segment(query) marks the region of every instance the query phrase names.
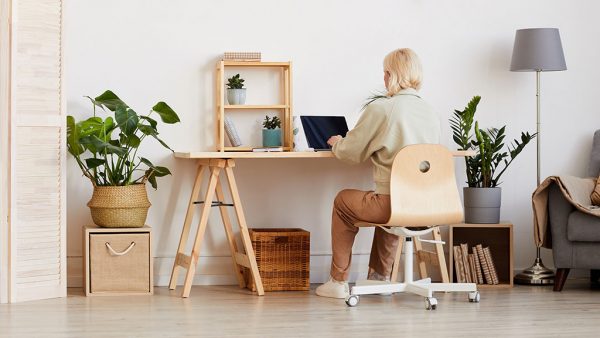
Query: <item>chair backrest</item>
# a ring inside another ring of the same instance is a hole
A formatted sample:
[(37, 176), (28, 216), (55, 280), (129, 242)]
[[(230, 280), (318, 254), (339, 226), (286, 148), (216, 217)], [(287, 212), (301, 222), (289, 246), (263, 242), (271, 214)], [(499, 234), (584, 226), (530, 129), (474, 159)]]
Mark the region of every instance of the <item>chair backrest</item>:
[(394, 226), (415, 227), (429, 226), (459, 223), (463, 221), (463, 210), (456, 182), (453, 155), (448, 149), (441, 145), (435, 144), (417, 144), (404, 147), (397, 153), (392, 166), (390, 184), (391, 213), (388, 225)]

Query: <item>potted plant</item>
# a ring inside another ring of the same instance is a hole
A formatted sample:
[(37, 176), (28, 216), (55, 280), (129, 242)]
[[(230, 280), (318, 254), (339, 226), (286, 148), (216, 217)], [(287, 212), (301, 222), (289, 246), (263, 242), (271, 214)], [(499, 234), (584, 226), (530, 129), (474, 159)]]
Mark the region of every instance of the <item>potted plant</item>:
[(266, 114), (263, 124), (264, 129), (262, 131), (263, 147), (276, 147), (281, 146), (281, 141), (282, 137), (281, 132), (281, 120), (276, 115), (271, 118)]
[[(89, 97), (93, 107), (93, 116), (85, 120), (77, 122), (73, 116), (67, 116), (67, 148), (86, 177), (90, 180), (94, 187), (92, 198), (88, 203), (94, 223), (103, 227), (140, 227), (144, 225), (150, 205), (144, 183), (149, 182), (153, 188), (157, 188), (157, 178), (171, 174), (168, 168), (154, 165), (151, 161), (138, 155), (139, 146), (148, 137), (155, 139), (164, 147), (172, 151), (168, 145), (158, 137), (158, 121), (151, 117), (153, 113), (157, 114), (161, 121), (167, 124), (173, 124), (180, 121), (178, 115), (164, 102), (157, 102), (147, 115), (139, 115), (111, 91), (107, 91), (93, 99)], [(114, 114), (105, 118), (96, 115), (96, 107)]]
[(529, 142), (535, 138), (536, 134), (531, 135), (522, 131), (520, 140), (513, 140), (507, 147), (508, 151), (503, 151), (506, 125), (500, 128), (480, 129), (478, 121), (474, 121), (474, 116), (481, 97), (474, 96), (463, 111), (455, 110), (454, 115), (450, 122), (453, 133), (453, 140), (459, 146), (459, 150), (475, 150), (477, 155), (465, 158), (466, 173), (468, 187), (464, 188), (465, 223), (498, 223), (500, 216), (501, 190), (499, 186), (501, 176)]
[(246, 88), (243, 88), (245, 79), (240, 78), (240, 74), (237, 74), (232, 77), (228, 79), (227, 99), (229, 104), (234, 105), (241, 105), (245, 104), (246, 96)]

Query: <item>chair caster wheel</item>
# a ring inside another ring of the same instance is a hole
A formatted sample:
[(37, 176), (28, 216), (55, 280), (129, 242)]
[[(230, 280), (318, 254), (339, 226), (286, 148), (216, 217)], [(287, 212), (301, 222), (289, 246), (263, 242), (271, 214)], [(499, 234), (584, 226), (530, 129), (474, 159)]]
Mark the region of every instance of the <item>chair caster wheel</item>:
[(357, 295), (351, 295), (347, 297), (345, 301), (348, 306), (350, 307), (354, 307), (358, 305), (359, 301), (359, 296)]
[(473, 291), (475, 292), (469, 292), (468, 297), (469, 302), (475, 303), (479, 303), (480, 301), (480, 293), (477, 291)]
[(425, 300), (426, 310), (435, 310), (437, 307), (437, 299), (433, 297), (426, 297)]

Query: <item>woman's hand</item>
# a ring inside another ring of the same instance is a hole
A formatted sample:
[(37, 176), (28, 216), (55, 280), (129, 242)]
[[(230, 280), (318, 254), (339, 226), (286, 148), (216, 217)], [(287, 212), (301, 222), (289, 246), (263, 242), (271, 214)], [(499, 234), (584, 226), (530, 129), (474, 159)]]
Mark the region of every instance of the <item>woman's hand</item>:
[(338, 135), (333, 135), (335, 136), (331, 136), (327, 142), (327, 144), (333, 147), (335, 143), (336, 143), (343, 138), (342, 136)]

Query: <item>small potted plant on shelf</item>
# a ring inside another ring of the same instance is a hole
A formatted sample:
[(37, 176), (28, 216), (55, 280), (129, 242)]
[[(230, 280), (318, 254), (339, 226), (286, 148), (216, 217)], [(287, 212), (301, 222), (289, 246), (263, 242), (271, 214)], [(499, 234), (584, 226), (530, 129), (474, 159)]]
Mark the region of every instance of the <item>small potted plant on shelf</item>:
[(282, 137), (281, 132), (281, 121), (278, 116), (269, 117), (267, 114), (263, 123), (262, 137), (263, 141), (263, 147), (277, 147), (281, 146), (281, 141)]
[(228, 79), (227, 87), (228, 85), (227, 94), (227, 99), (229, 104), (234, 105), (241, 105), (245, 104), (246, 96), (246, 88), (243, 88), (245, 79), (240, 78), (240, 74), (237, 74)]
[[(168, 168), (155, 165), (145, 157), (138, 156), (138, 151), (141, 144), (148, 137), (155, 139), (164, 147), (172, 151), (170, 147), (160, 138), (157, 129), (158, 121), (151, 117), (153, 113), (157, 114), (161, 121), (167, 124), (173, 124), (180, 121), (178, 115), (164, 102), (157, 102), (147, 115), (139, 115), (111, 91), (107, 91), (93, 99), (89, 97), (93, 107), (93, 116), (85, 120), (77, 122), (73, 116), (67, 116), (67, 151), (72, 155), (85, 177), (89, 179), (94, 187), (92, 198), (88, 203), (94, 224), (104, 227), (140, 227), (144, 226), (150, 204), (144, 183), (149, 182), (153, 188), (157, 188), (157, 178), (171, 174)], [(103, 118), (95, 114), (98, 107), (115, 115)]]
[(467, 182), (468, 186), (464, 188), (465, 223), (499, 223), (501, 198), (500, 177), (528, 143), (535, 138), (537, 134), (521, 133), (520, 141), (515, 139), (507, 147), (508, 151), (504, 151), (505, 126), (498, 128), (480, 129), (478, 121), (474, 121), (474, 116), (481, 97), (474, 96), (463, 111), (455, 110), (454, 115), (450, 122), (453, 133), (453, 140), (459, 146), (459, 150), (475, 150), (477, 155), (465, 158)]

